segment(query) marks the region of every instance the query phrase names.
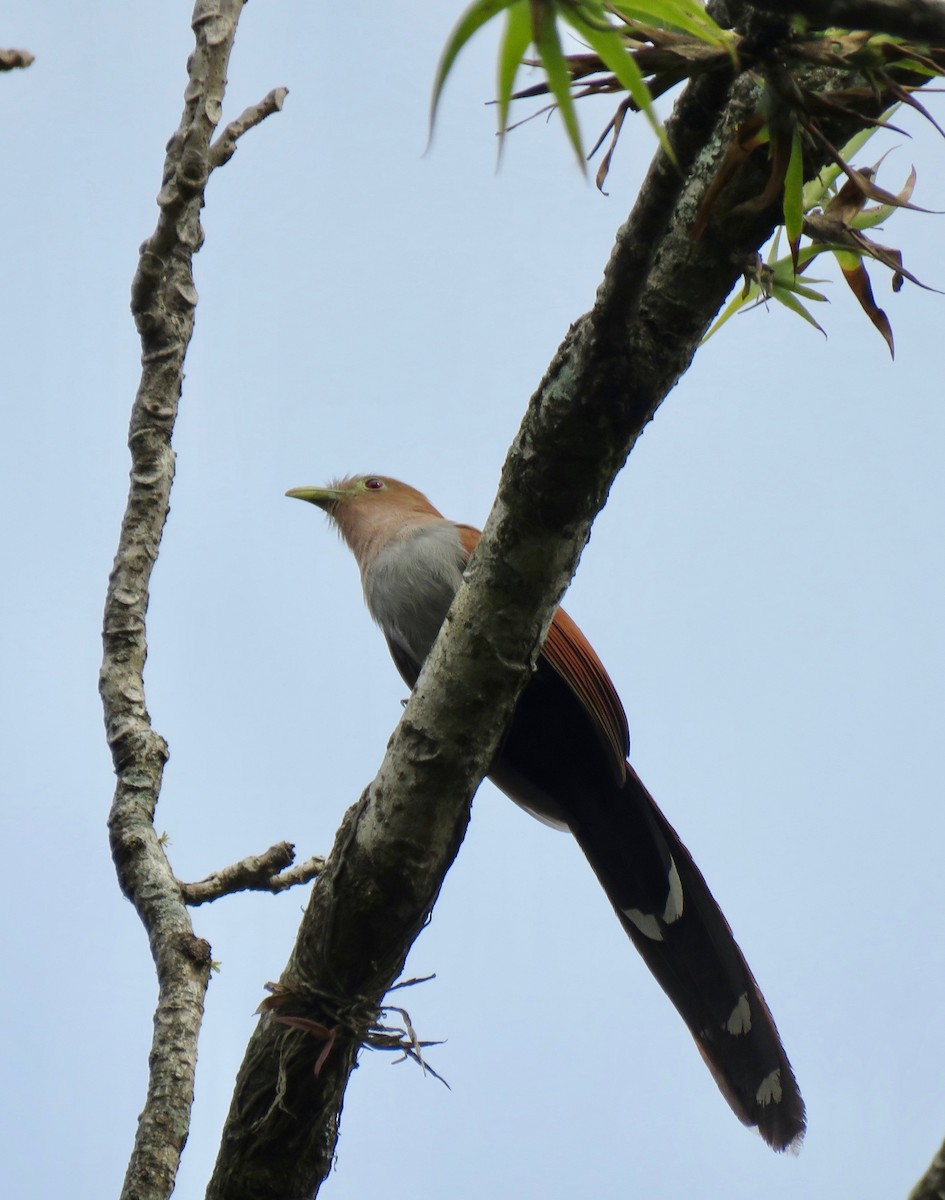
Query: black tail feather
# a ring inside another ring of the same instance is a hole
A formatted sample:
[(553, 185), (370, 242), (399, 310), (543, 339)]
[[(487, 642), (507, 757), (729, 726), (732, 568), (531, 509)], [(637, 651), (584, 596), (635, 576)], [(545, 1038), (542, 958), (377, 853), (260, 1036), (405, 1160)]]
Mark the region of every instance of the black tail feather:
[(582, 795), (572, 830), (605, 889), (626, 932), (687, 1025), (723, 1095), (743, 1124), (757, 1127), (764, 1140), (777, 1151), (798, 1147), (806, 1129), (804, 1103), (769, 1009), (724, 916), (687, 850), (630, 766), (623, 790)]

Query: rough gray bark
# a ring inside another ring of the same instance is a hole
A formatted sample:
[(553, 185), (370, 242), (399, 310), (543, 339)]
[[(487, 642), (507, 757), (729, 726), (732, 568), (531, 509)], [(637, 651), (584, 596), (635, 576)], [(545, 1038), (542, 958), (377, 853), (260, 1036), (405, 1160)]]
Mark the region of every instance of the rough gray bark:
[(324, 867), (324, 858), (313, 856), (301, 863), (295, 863), (295, 846), (288, 842), (280, 842), (257, 856), (251, 856), (218, 870), (201, 880), (191, 883), (178, 882), (182, 896), (187, 905), (195, 907), (234, 893), (247, 890), (264, 891), (273, 894), (315, 879)]
[(120, 885), (145, 924), (158, 977), (159, 996), (155, 1014), (147, 1100), (140, 1121), (121, 1196), (153, 1200), (170, 1196), (189, 1126), (198, 1035), (210, 969), (210, 944), (194, 934), (184, 897), (152, 823), (168, 751), (165, 741), (151, 726), (143, 687), (149, 583), (167, 514), (175, 463), (171, 439), (182, 384), (184, 356), (192, 334), (196, 301), (191, 262), (203, 239), (199, 218), (209, 172), (231, 155), (237, 136), (281, 106), (284, 91), (273, 93), (227, 128), (216, 143), (210, 143), (221, 113), (228, 61), (243, 0), (197, 0), (192, 23), (197, 44), (188, 64), (186, 101), (180, 125), (167, 147), (156, 230), (143, 245), (132, 289), (132, 309), (142, 343), (142, 375), (131, 417), (129, 439), (132, 461), (129, 495), (106, 599), (103, 630), (104, 653), (100, 681), (107, 737), (118, 779), (109, 816), (110, 841)]

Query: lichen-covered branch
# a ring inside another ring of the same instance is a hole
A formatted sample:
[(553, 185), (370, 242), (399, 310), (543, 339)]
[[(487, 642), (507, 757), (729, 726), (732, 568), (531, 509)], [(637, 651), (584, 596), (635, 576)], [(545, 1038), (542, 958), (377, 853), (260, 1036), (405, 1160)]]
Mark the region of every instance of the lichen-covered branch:
[(109, 816), (111, 849), (121, 887), (145, 924), (157, 972), (160, 995), (155, 1013), (147, 1100), (139, 1124), (122, 1194), (128, 1200), (156, 1200), (170, 1196), (189, 1125), (198, 1034), (210, 968), (210, 945), (194, 934), (182, 894), (152, 823), (168, 747), (150, 723), (143, 685), (149, 581), (161, 541), (175, 469), (171, 439), (181, 390), (184, 358), (192, 334), (196, 299), (192, 266), (202, 241), (200, 214), (211, 164), (211, 139), (219, 120), (230, 54), (243, 0), (197, 0), (192, 21), (196, 45), (189, 61), (184, 115), (167, 148), (156, 229), (143, 246), (132, 287), (132, 310), (142, 343), (142, 374), (131, 414), (129, 441), (132, 462), (128, 500), (106, 598), (103, 633), (104, 653), (100, 682), (107, 737), (118, 779)]
[(252, 890), (276, 893), (310, 881), (316, 877), (324, 867), (325, 859), (315, 856), (293, 866), (296, 848), (289, 842), (280, 842), (257, 856), (251, 856), (228, 866), (195, 883), (180, 883), (180, 889), (184, 902), (191, 906), (197, 906), (240, 891)]

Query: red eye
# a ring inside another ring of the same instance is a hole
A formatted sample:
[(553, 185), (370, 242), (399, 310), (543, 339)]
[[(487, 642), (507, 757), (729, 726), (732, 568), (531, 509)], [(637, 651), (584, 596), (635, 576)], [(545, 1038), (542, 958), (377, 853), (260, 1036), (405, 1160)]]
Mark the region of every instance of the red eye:
[(370, 478), (365, 481), (364, 486), (370, 490), (380, 490), (384, 488), (385, 484), (381, 479), (375, 478)]

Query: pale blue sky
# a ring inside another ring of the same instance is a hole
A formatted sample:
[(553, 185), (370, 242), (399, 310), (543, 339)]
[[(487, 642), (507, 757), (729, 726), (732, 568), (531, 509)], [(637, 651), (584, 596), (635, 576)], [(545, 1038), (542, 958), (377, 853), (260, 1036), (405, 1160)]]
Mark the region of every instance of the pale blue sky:
[[(678, 1018), (631, 949), (577, 848), (483, 787), (463, 851), (407, 967), (439, 978), (405, 998), (420, 1035), (449, 1039), (430, 1056), (453, 1090), (367, 1053), (349, 1088), (330, 1198), (697, 1196), (745, 1200), (849, 1194), (865, 1200), (904, 1196), (945, 1132), (941, 995), (945, 987), (942, 768), (945, 677), (941, 347), (945, 299), (909, 286), (897, 297), (879, 269), (873, 284), (896, 329), (897, 362), (838, 285), (822, 318), (829, 341), (780, 310), (738, 318), (704, 350), (643, 437), (597, 526), (566, 604), (609, 666), (630, 715), (634, 763), (707, 875), (769, 1000), (809, 1106), (810, 1136), (798, 1159), (776, 1157), (731, 1117)], [(283, 498), (284, 489), (351, 471), (383, 471), (420, 486), (447, 515), (481, 525), (521, 411), (570, 322), (590, 305), (612, 240), (654, 146), (644, 127), (627, 128), (605, 199), (579, 177), (556, 123), (534, 122), (511, 136), (501, 173), (494, 172), (491, 35), (461, 58), (432, 151), (423, 156), (430, 81), (455, 8), (398, 2), (358, 9), (258, 0), (245, 10), (230, 71), (227, 117), (281, 83), (291, 90), (283, 113), (249, 135), (210, 186), (196, 279), (201, 297), (177, 434), (178, 476), (150, 608), (149, 708), (172, 750), (158, 817), (179, 875), (190, 879), (288, 837), (304, 855), (327, 851), (341, 815), (376, 771), (404, 690), (362, 605), (354, 564), (315, 511)], [(117, 1194), (143, 1097), (154, 985), (144, 932), (114, 883), (104, 825), (113, 784), (96, 691), (101, 603), (127, 487), (126, 422), (138, 375), (138, 344), (127, 302), (138, 243), (152, 230), (164, 145), (180, 115), (190, 4), (12, 0), (0, 41), (37, 54), (31, 70), (2, 77), (3, 357), (6, 402), (2, 598), (3, 1040), (7, 1078), (0, 1189), (8, 1196), (91, 1198)], [(223, 968), (210, 985), (193, 1127), (176, 1194), (200, 1197), (263, 983), (281, 972), (305, 894), (235, 897), (194, 913)], [(896, 190), (915, 161), (918, 204), (945, 209), (943, 143), (907, 117), (915, 142), (891, 137), (882, 182)], [(926, 282), (945, 288), (942, 217), (899, 214), (881, 235)], [(606, 122), (607, 106), (585, 113), (589, 135)]]

